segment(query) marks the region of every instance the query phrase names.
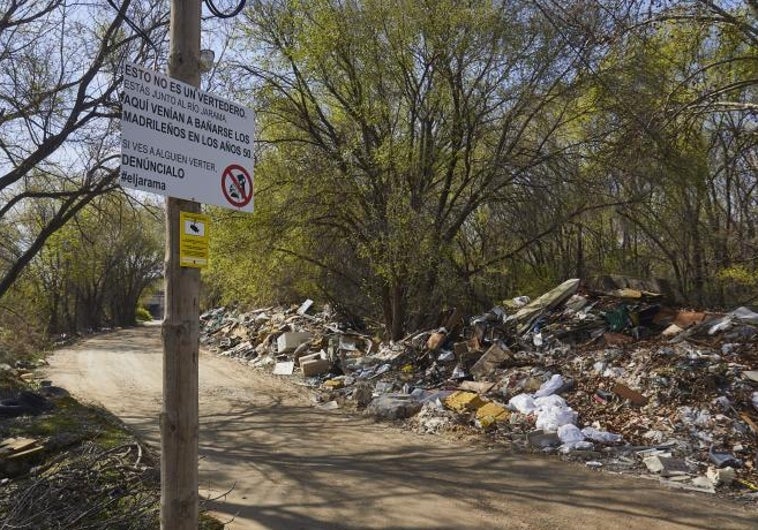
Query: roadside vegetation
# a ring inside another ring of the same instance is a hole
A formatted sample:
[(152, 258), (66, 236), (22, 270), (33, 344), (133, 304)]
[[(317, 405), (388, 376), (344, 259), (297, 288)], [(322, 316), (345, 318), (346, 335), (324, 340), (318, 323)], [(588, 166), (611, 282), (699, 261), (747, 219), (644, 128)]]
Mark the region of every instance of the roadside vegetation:
[[(584, 1), (250, 0), (240, 15), (225, 22), (204, 20), (220, 58), (201, 86), (256, 110), (255, 214), (211, 209), (211, 262), (204, 274), (204, 305), (239, 304), (260, 307), (312, 299), (329, 304), (357, 326), (371, 324), (392, 340), (436, 322), (441, 312), (454, 307), (466, 315), (478, 314), (512, 296), (538, 294), (568, 278), (587, 278), (612, 273), (667, 282), (679, 303), (692, 307), (731, 307), (758, 302), (758, 1)], [(3, 398), (22, 390), (7, 373), (35, 365), (54, 344), (98, 329), (132, 325), (147, 317), (138, 302), (162, 277), (164, 215), (158, 199), (128, 194), (118, 188), (121, 67), (126, 60), (161, 70), (167, 59), (168, 1), (0, 0), (0, 357)], [(52, 499), (39, 512), (55, 512), (55, 477), (70, 477), (98, 490), (86, 494), (106, 504), (65, 524), (83, 529), (86, 517), (118, 529), (112, 509), (153, 517), (147, 496), (153, 485), (138, 468), (153, 465), (136, 440), (118, 437), (103, 414), (65, 400), (40, 416), (0, 423), (2, 436), (57, 440), (58, 428), (75, 433), (71, 444), (46, 446), (35, 473), (2, 489), (19, 501), (30, 491)], [(140, 485), (127, 495), (86, 475), (96, 460), (115, 469), (101, 473)], [(39, 528), (21, 503), (13, 514), (18, 528)]]
[[(700, 308), (754, 303), (758, 289), (758, 208), (756, 136), (758, 69), (758, 6), (755, 1), (565, 2), (525, 0), (502, 2), (362, 2), (250, 0), (240, 15), (225, 22), (204, 20), (221, 52), (213, 70), (203, 78), (203, 87), (256, 109), (256, 212), (252, 215), (213, 210), (211, 265), (204, 275), (206, 303), (272, 304), (312, 298), (330, 303), (348, 317), (377, 321), (391, 339), (429, 324), (448, 306), (472, 315), (516, 294), (534, 295), (567, 278), (617, 273), (645, 279), (666, 279), (682, 303)], [(158, 69), (166, 60), (168, 3), (131, 0), (118, 3), (10, 1), (0, 22), (0, 237), (0, 303), (51, 334), (133, 323), (139, 293), (161, 274), (161, 214), (155, 204), (142, 204), (114, 189), (119, 163), (118, 135), (120, 67), (125, 59)]]
[(390, 339), (430, 325), (446, 306), (474, 315), (505, 299), (521, 294), (535, 296), (568, 278), (617, 273), (636, 278), (668, 280), (680, 303), (701, 308), (755, 303), (758, 295), (758, 140), (756, 135), (758, 84), (758, 6), (754, 1), (598, 2), (509, 1), (505, 2), (358, 2), (261, 0), (249, 2), (232, 44), (236, 53), (224, 70), (237, 98), (258, 109), (255, 215), (215, 210), (211, 266), (206, 277), (211, 302), (251, 301), (256, 306), (315, 298), (358, 318), (370, 316), (381, 322)]
[[(158, 458), (120, 420), (102, 408), (83, 404), (68, 396), (64, 389), (27, 382), (18, 376), (29, 371), (1, 368), (0, 373), (0, 399), (7, 404), (9, 396), (19, 396), (18, 401), (29, 404), (27, 413), (14, 417), (5, 417), (6, 405), (0, 405), (0, 467), (0, 529), (29, 530), (55, 529), (60, 530), (153, 530), (159, 527), (160, 472)], [(224, 525), (203, 513), (200, 530), (220, 530)]]

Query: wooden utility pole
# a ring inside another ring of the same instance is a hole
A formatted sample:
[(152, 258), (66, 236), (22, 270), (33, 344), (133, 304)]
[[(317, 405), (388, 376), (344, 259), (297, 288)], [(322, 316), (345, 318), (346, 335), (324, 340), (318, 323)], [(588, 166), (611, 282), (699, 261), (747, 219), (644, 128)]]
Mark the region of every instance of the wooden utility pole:
[[(163, 328), (163, 403), (161, 415), (161, 530), (198, 530), (198, 393), (199, 308), (200, 269), (179, 267), (179, 211), (200, 212), (200, 203), (168, 197), (166, 212), (166, 307)], [(170, 50), (168, 73), (171, 77), (197, 87), (199, 83), (201, 0), (172, 0), (170, 23)]]

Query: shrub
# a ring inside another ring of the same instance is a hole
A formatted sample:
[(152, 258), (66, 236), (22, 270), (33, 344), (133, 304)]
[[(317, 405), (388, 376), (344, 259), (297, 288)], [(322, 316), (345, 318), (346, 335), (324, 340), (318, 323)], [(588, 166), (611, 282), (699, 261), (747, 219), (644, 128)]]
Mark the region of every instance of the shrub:
[(149, 321), (153, 319), (153, 317), (149, 311), (145, 308), (141, 306), (138, 306), (135, 312), (135, 315), (138, 322), (142, 322)]

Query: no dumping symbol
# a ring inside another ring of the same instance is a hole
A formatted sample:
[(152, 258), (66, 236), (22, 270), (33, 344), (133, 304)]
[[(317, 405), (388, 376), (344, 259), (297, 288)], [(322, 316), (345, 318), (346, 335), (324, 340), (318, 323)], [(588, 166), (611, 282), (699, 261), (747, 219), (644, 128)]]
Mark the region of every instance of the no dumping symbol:
[(225, 198), (233, 207), (240, 208), (244, 207), (251, 201), (253, 194), (253, 185), (251, 176), (246, 169), (241, 166), (236, 164), (232, 164), (225, 169), (222, 175), (221, 184), (223, 193)]

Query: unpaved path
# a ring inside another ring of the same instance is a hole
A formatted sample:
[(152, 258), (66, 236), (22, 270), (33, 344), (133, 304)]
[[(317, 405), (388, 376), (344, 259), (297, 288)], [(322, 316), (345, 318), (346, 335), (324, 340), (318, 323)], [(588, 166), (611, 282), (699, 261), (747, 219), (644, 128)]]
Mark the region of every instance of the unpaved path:
[[(758, 529), (758, 513), (707, 495), (667, 491), (653, 481), (598, 473), (552, 459), (526, 457), (410, 433), (360, 418), (313, 409), (293, 385), (224, 358), (202, 354), (200, 368), (200, 479), (203, 495), (210, 489), (217, 494), (235, 486), (224, 502), (213, 503), (213, 509), (223, 519), (235, 518), (229, 530), (391, 529), (396, 530), (563, 529), (644, 530), (684, 528), (715, 529)], [(146, 327), (97, 336), (74, 347), (60, 350), (51, 357), (47, 377), (85, 401), (101, 403), (143, 435), (150, 443), (159, 448), (158, 416), (161, 397), (161, 342), (159, 327)]]

